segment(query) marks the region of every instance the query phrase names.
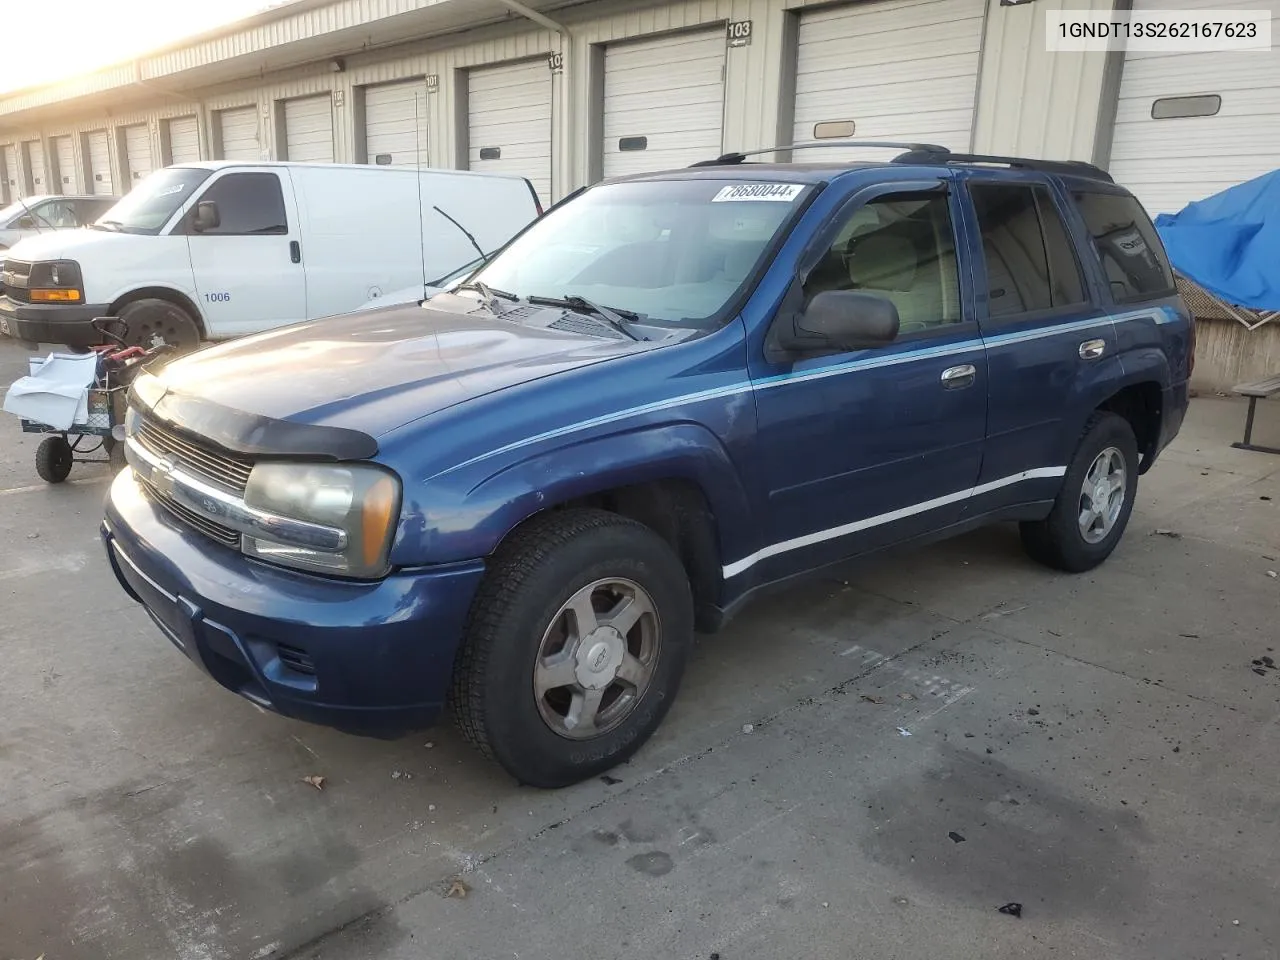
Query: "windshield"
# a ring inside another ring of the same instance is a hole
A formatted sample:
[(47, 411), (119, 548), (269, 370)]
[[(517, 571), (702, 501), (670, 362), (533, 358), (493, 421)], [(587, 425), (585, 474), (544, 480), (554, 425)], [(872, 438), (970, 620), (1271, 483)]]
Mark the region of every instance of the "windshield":
[[(11, 226), (13, 221), (23, 216), (32, 215), (31, 211), (36, 210), (36, 206), (39, 201), (27, 201), (25, 205), (21, 202), (16, 201), (0, 210), (0, 227)], [(39, 218), (36, 214), (35, 218), (39, 223)]]
[(667, 180), (608, 184), (592, 189), (566, 205), (549, 211), (472, 279), (519, 297), (581, 297), (616, 310), (632, 311), (647, 320), (690, 326), (710, 326), (745, 284), (784, 223), (812, 190), (804, 185), (715, 180)]
[(198, 168), (172, 167), (154, 172), (139, 183), (122, 199), (103, 214), (93, 225), (98, 228), (138, 234), (157, 234), (200, 184), (210, 176), (213, 171)]

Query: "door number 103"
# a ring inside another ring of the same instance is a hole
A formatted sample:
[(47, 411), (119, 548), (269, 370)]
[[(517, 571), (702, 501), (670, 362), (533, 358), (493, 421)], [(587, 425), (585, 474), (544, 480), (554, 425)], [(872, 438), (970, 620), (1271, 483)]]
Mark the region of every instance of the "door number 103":
[(224, 292), (213, 292), (204, 294), (204, 299), (208, 302), (215, 303), (228, 302), (232, 299), (230, 293)]

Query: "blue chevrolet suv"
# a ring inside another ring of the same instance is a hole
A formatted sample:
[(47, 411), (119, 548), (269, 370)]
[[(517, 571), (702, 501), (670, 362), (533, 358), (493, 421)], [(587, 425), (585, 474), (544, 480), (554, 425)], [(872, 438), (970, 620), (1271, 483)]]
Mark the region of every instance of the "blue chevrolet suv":
[(597, 774), (631, 755), (656, 729), (676, 695), (695, 630), (715, 631), (763, 588), (883, 548), (1015, 520), (1031, 558), (1064, 571), (1087, 571), (1108, 557), (1125, 531), (1140, 476), (1180, 429), (1194, 354), (1194, 330), (1153, 227), (1133, 196), (1091, 165), (966, 155), (927, 145), (892, 145), (902, 151), (892, 162), (772, 164), (735, 153), (692, 168), (600, 183), (556, 205), (458, 288), (425, 301), (281, 329), (196, 353), (134, 382), (126, 431), (129, 464), (110, 489), (102, 535), (117, 578), (173, 643), (221, 685), (279, 714), (386, 737), (433, 723), (448, 704), (466, 737), (523, 783), (554, 788)]

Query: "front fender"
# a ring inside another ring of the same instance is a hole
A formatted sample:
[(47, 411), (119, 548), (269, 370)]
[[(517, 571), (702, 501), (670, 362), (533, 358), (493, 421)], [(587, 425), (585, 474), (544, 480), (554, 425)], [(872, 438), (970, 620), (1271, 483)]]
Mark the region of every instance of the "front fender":
[(721, 440), (708, 427), (688, 421), (622, 431), (541, 452), (467, 485), (443, 476), (422, 488), (420, 501), (410, 500), (392, 551), (392, 563), (403, 566), (444, 563), (490, 556), (510, 530), (536, 513), (570, 501), (617, 488), (663, 480), (686, 480), (699, 486), (715, 519), (718, 546), (722, 557), (748, 552), (747, 536), (751, 528), (749, 499), (733, 460)]

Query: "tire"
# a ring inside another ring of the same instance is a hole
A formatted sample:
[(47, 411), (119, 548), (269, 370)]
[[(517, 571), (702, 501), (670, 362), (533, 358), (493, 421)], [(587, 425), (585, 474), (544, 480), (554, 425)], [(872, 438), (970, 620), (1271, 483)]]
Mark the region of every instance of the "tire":
[[(537, 516), (508, 538), (497, 552), (472, 605), (464, 641), (455, 664), (451, 700), (455, 718), (465, 738), (522, 784), (543, 788), (564, 787), (601, 773), (630, 757), (658, 727), (677, 693), (693, 635), (692, 591), (682, 564), (667, 544), (649, 527), (601, 510), (575, 510)], [(597, 629), (584, 635), (577, 628), (579, 614), (565, 607), (571, 597), (600, 606)], [(620, 633), (609, 626), (608, 614), (622, 611), (629, 598), (631, 611), (647, 611)], [(557, 685), (556, 666), (572, 675), (571, 684)], [(598, 711), (589, 705), (594, 690)]]
[[(1131, 514), (1137, 487), (1139, 460), (1136, 438), (1129, 422), (1116, 414), (1099, 411), (1088, 421), (1050, 515), (1043, 521), (1025, 522), (1020, 525), (1021, 538), (1025, 550), (1031, 558), (1054, 569), (1076, 573), (1093, 569), (1109, 557), (1123, 535)], [(1092, 483), (1091, 474), (1094, 479), (1107, 473), (1111, 500), (1091, 492), (1102, 489)], [(1118, 463), (1124, 474), (1122, 479), (1113, 471)], [(1114, 494), (1122, 491), (1123, 500), (1115, 504)], [(1109, 463), (1100, 466), (1104, 453)], [(1099, 505), (1097, 513), (1093, 507), (1095, 497)], [(1086, 514), (1091, 516), (1086, 527)]]
[(183, 308), (169, 301), (155, 298), (146, 298), (127, 303), (116, 314), (128, 327), (123, 337), (129, 345), (150, 348), (164, 342), (174, 347), (176, 353), (187, 353), (200, 347), (200, 329), (194, 318)]
[(52, 484), (60, 483), (66, 480), (70, 473), (73, 463), (73, 452), (67, 440), (61, 436), (51, 436), (45, 438), (38, 446), (35, 460), (37, 472), (41, 479)]

